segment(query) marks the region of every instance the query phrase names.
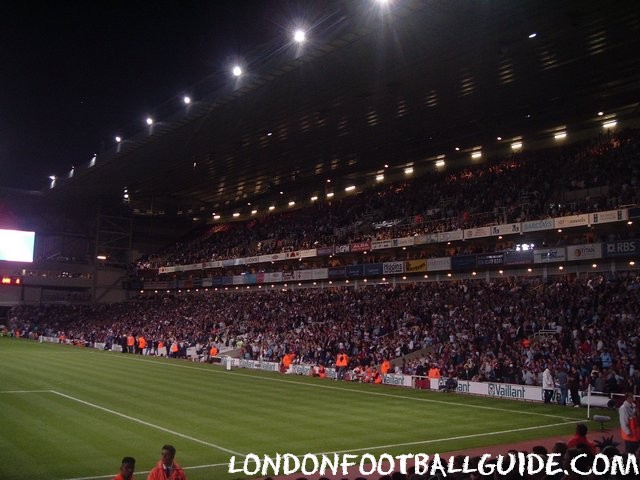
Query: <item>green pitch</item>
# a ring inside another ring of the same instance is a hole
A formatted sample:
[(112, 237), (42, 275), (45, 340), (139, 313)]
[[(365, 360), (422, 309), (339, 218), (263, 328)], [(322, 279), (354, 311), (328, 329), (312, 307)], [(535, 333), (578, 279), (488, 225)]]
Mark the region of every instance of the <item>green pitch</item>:
[(238, 463), (247, 453), (262, 455), (340, 452), (382, 454), (432, 453), (499, 444), (573, 433), (573, 422), (586, 418), (585, 410), (406, 389), (379, 385), (364, 385), (238, 369), (227, 372), (219, 366), (109, 352), (0, 337), (0, 480), (110, 479), (116, 473), (123, 455), (137, 458), (136, 477), (142, 479), (159, 458), (161, 446), (169, 442), (177, 448), (177, 459), (191, 480), (238, 478), (238, 474), (227, 474), (230, 457), (235, 454)]

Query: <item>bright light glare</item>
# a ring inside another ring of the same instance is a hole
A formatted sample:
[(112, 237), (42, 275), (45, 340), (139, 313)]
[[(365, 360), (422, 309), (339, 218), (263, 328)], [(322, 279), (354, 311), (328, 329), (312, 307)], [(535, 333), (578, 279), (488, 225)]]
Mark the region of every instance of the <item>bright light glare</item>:
[(295, 201), (292, 201), (288, 202), (288, 204), (290, 207), (295, 205)]
[(407, 175), (409, 175), (413, 174), (413, 170), (414, 171), (412, 167), (409, 167), (404, 169), (404, 173)]
[(348, 192), (355, 190), (356, 187), (352, 185), (353, 186), (349, 186), (345, 188), (345, 191)]
[(617, 121), (615, 120), (611, 120), (603, 123), (602, 125), (604, 129), (610, 129), (614, 128), (617, 124)]
[(523, 144), (521, 143), (523, 142), (515, 142), (511, 144), (511, 146), (512, 150), (516, 151), (522, 149)]
[(566, 138), (567, 134), (566, 132), (559, 132), (555, 134), (554, 135), (554, 139), (557, 140), (561, 140)]
[(274, 207), (273, 205), (268, 207), (269, 211), (271, 211), (275, 209), (275, 205)]
[(318, 199), (318, 197), (317, 196), (313, 196), (309, 199), (313, 202), (317, 201)]
[(241, 67), (236, 65), (235, 67), (234, 65), (232, 72), (234, 76), (238, 77), (242, 75), (243, 71), (242, 71)]
[(188, 105), (189, 104), (191, 103), (191, 98), (189, 96), (185, 96), (183, 99), (184, 104)]
[(120, 136), (116, 136), (115, 139), (116, 142), (119, 143), (123, 140), (122, 139)]
[(327, 199), (328, 198), (332, 198), (334, 195), (334, 193), (332, 192), (330, 192), (326, 194)]
[(532, 33), (528, 36), (531, 39), (535, 38), (537, 35), (538, 34), (534, 32)]
[(440, 168), (445, 166), (445, 160), (438, 160), (435, 162), (435, 166), (439, 168)]
[(482, 152), (480, 151), (473, 151), (471, 155), (472, 159), (476, 159), (481, 158), (482, 154)]
[(294, 41), (298, 43), (303, 43), (306, 39), (306, 34), (303, 30), (299, 29), (294, 32)]
[(151, 117), (147, 117), (146, 121), (147, 125), (151, 126), (154, 122), (152, 118)]
[(236, 212), (234, 212), (232, 216), (235, 218), (236, 218), (240, 216), (240, 213)]
[(384, 175), (382, 174), (380, 174), (376, 176), (376, 181), (381, 182), (384, 180)]

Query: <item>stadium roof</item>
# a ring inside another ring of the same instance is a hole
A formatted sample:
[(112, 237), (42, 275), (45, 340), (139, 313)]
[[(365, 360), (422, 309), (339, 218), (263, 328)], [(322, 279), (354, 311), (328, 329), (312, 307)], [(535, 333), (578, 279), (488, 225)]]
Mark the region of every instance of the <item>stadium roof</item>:
[(479, 146), (496, 145), (496, 135), (510, 139), (598, 118), (597, 111), (619, 116), (636, 115), (640, 87), (640, 10), (635, 2), (614, 8), (602, 1), (567, 1), (550, 3), (530, 0), (492, 2), (395, 0), (385, 9), (372, 9), (371, 2), (336, 2), (333, 7), (331, 28), (310, 32), (306, 44), (261, 47), (247, 57), (243, 76), (221, 80), (216, 88), (205, 92), (180, 111), (156, 112), (153, 125), (97, 154), (94, 165), (77, 166), (71, 177), (60, 178), (45, 194), (47, 201), (63, 204), (121, 204), (126, 200), (134, 213), (142, 215), (210, 215), (214, 212), (247, 214), (255, 205), (285, 207), (291, 200), (299, 204), (327, 191), (327, 180), (332, 180), (331, 189), (368, 183), (388, 165), (391, 171), (441, 155), (454, 156)]

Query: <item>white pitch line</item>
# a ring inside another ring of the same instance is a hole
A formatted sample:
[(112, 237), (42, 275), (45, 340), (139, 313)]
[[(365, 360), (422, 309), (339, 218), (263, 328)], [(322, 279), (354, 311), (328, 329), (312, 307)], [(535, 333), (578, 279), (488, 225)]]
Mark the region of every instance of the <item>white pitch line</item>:
[[(246, 377), (258, 380), (277, 382), (296, 385), (304, 387), (327, 389), (384, 397), (409, 400), (430, 403), (459, 406), (461, 407), (506, 412), (519, 415), (529, 415), (546, 417), (565, 420), (568, 416), (534, 412), (520, 411), (497, 407), (468, 404), (457, 402), (438, 400), (379, 392), (360, 390), (329, 385), (305, 383), (282, 379), (267, 377), (249, 375), (232, 371), (231, 375)], [(165, 363), (161, 363), (156, 361), (141, 359), (131, 359), (136, 361), (148, 363), (161, 366), (170, 366), (178, 368), (183, 368), (218, 374), (229, 374), (228, 372), (202, 368), (186, 365), (181, 365), (169, 362)]]
[(63, 397), (106, 412), (146, 426), (152, 428), (204, 445), (217, 449), (224, 452), (243, 457), (247, 455), (226, 448), (216, 444), (212, 443), (178, 432), (154, 424), (116, 411), (66, 394), (51, 389), (50, 392)]
[[(560, 423), (506, 430), (473, 434), (435, 439), (376, 446), (371, 447), (316, 453), (311, 455), (320, 455), (339, 454), (363, 451), (369, 451), (407, 446), (429, 444), (440, 442), (454, 441), (472, 438), (505, 434), (564, 425), (574, 423), (580, 420)], [(212, 468), (229, 465), (229, 463), (213, 464), (183, 467), (184, 470)], [(112, 478), (113, 474), (107, 475), (71, 478), (66, 480), (98, 480), (104, 478)], [(137, 474), (146, 474), (150, 471), (136, 471)], [(295, 457), (302, 457), (308, 454), (300, 454)]]
[[(220, 463), (216, 464), (212, 464), (200, 465), (196, 466), (182, 467), (183, 470), (193, 470), (198, 469), (211, 468), (223, 466), (228, 466), (230, 463)], [(96, 480), (106, 478), (110, 479), (114, 477), (114, 474), (109, 474), (107, 475), (80, 477), (65, 479), (63, 480)], [(135, 474), (140, 475), (144, 475), (149, 473), (151, 471), (136, 471)]]
[(0, 391), (0, 394), (20, 394), (39, 393), (48, 393), (51, 391), (49, 390), (7, 390), (3, 391)]
[(546, 428), (565, 425), (578, 422), (581, 420), (573, 420), (559, 423), (512, 429), (499, 431), (478, 433), (444, 438), (410, 442), (369, 447), (337, 451), (335, 452), (324, 452), (316, 454), (317, 455), (339, 453), (339, 454), (352, 452), (376, 450), (399, 447), (426, 444), (430, 444), (440, 442), (454, 441), (479, 437), (499, 435)]

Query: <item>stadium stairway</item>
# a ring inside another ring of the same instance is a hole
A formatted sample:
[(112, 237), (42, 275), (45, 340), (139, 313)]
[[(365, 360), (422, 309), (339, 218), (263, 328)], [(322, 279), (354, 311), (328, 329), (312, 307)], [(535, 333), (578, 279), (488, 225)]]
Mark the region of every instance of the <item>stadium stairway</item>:
[[(403, 360), (408, 363), (409, 362), (416, 359), (421, 358), (433, 353), (435, 349), (432, 345), (409, 353), (403, 356), (392, 359), (390, 359), (390, 363), (394, 369), (398, 364), (401, 368), (403, 364)], [(380, 368), (381, 364), (377, 366)]]

